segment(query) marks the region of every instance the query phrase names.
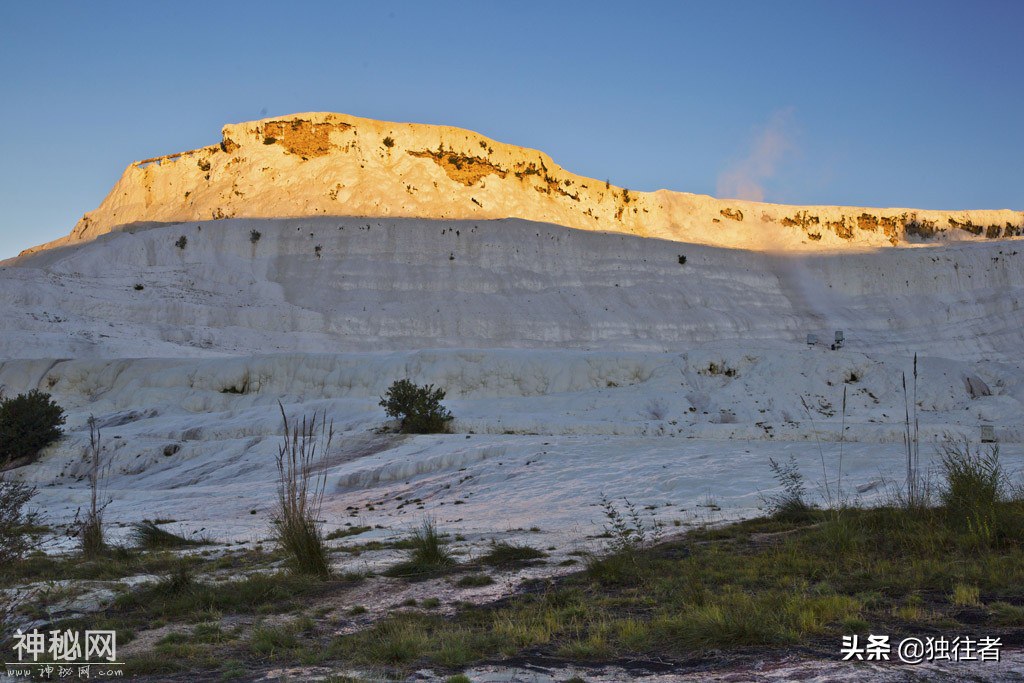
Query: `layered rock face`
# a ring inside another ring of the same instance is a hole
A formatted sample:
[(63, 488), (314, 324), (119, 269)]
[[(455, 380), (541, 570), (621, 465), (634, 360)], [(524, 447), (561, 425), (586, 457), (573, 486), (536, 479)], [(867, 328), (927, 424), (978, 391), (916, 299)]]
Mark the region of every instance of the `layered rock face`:
[(39, 248), (72, 244), (140, 224), (209, 221), (230, 218), (341, 216), (440, 219), (520, 218), (576, 228), (764, 251), (879, 246), (934, 240), (1004, 238), (1024, 235), (1024, 213), (1006, 210), (944, 211), (815, 206), (799, 207), (729, 200), (669, 191), (639, 192), (569, 173), (542, 152), (501, 143), (467, 130), (440, 126), (385, 122), (331, 113), (310, 113), (225, 126), (220, 144), (132, 163), (100, 206), (80, 219), (70, 236)]

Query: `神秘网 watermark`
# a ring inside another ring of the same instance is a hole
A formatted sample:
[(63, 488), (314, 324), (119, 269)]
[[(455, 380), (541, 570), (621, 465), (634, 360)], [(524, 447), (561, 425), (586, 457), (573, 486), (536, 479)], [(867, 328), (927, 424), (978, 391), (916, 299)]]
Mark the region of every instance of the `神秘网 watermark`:
[(68, 629), (62, 630), (40, 631), (36, 628), (26, 633), (18, 629), (13, 636), (13, 650), (17, 660), (5, 662), (7, 676), (16, 678), (36, 676), (46, 678), (69, 678), (75, 676), (79, 678), (98, 678), (123, 676), (123, 670), (113, 667), (124, 663), (117, 661), (117, 642), (116, 632), (112, 630), (87, 630), (83, 632)]

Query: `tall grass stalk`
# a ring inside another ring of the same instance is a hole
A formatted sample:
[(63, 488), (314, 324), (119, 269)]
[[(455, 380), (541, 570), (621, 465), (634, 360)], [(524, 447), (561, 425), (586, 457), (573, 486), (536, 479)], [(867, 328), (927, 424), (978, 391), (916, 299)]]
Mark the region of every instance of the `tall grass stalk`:
[(279, 401), (284, 428), (284, 435), (276, 460), (279, 477), (276, 517), (273, 523), (276, 540), (289, 559), (292, 568), (298, 573), (324, 578), (330, 577), (330, 565), (320, 517), (326, 484), (326, 461), (334, 435), (333, 422), (328, 424), (324, 415), (319, 421), (315, 412), (311, 418), (303, 417), (301, 422), (290, 422)]
[(806, 401), (805, 397), (801, 396), (800, 401), (811, 424), (820, 458), (823, 473), (825, 497), (827, 506), (830, 510), (834, 507), (831, 492), (831, 486), (829, 482), (826, 463), (823, 450), (818, 432), (814, 420), (810, 405)]
[(842, 401), (842, 408), (841, 412), (842, 416), (840, 437), (839, 442), (839, 458), (837, 478), (837, 501), (840, 508), (845, 507), (845, 501), (843, 497), (841, 485), (843, 468), (843, 456), (845, 437), (847, 397), (847, 388), (844, 383)]
[(102, 441), (101, 432), (94, 417), (90, 416), (88, 420), (89, 432), (89, 447), (87, 453), (89, 461), (90, 506), (84, 519), (78, 523), (78, 531), (81, 549), (83, 554), (86, 558), (93, 559), (102, 554), (106, 549), (103, 527), (103, 513), (108, 501), (100, 504), (99, 500), (100, 494), (99, 490), (102, 471)]
[(911, 422), (911, 413), (909, 405), (910, 398), (907, 387), (906, 374), (902, 374), (902, 384), (905, 406), (905, 430), (904, 437), (906, 453), (906, 502), (909, 507), (919, 507), (926, 504), (921, 486), (919, 466), (919, 423), (917, 406), (918, 370), (918, 358), (915, 352), (913, 363), (913, 418)]

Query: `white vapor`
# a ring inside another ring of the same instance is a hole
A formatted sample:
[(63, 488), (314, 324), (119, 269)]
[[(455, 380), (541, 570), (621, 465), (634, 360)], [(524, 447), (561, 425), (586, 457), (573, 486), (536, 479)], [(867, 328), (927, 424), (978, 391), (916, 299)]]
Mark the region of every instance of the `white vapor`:
[(786, 154), (794, 149), (790, 130), (792, 126), (793, 108), (789, 107), (773, 113), (768, 122), (759, 132), (748, 155), (721, 173), (717, 180), (717, 197), (756, 201), (764, 201), (765, 196), (763, 182), (773, 176), (779, 163)]

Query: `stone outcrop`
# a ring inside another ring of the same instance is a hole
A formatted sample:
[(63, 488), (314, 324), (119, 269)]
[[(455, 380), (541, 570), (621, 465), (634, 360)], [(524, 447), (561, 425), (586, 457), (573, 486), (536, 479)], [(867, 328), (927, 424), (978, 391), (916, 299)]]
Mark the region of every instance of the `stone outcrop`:
[(813, 249), (889, 245), (951, 238), (1000, 239), (1024, 235), (1024, 213), (1009, 211), (934, 211), (817, 206), (799, 207), (737, 201), (669, 191), (639, 192), (569, 173), (543, 152), (501, 143), (467, 130), (441, 126), (386, 122), (330, 113), (309, 113), (224, 126), (220, 144), (132, 163), (99, 207), (83, 216), (69, 236), (35, 249), (74, 243), (142, 224), (211, 221), (219, 219), (324, 216), (404, 217), (438, 219), (477, 219), (524, 218), (578, 229), (614, 232), (723, 246), (765, 250)]

